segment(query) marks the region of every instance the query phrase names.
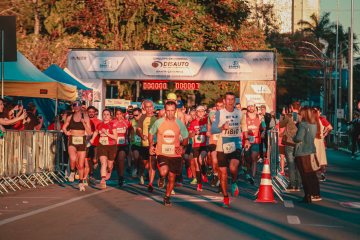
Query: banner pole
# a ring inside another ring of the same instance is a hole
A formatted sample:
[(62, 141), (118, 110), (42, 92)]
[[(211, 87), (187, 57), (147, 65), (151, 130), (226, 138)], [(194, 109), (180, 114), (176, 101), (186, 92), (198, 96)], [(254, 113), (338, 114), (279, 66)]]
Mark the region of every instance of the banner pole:
[(1, 33), (1, 94), (3, 100), (4, 97), (4, 30), (2, 30)]

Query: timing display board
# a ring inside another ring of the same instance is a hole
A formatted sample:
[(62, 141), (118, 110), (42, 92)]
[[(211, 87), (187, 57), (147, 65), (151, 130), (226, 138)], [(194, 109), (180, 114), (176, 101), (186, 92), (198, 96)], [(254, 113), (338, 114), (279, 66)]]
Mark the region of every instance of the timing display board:
[(181, 90), (195, 90), (199, 89), (199, 83), (183, 82), (176, 82), (175, 84), (175, 88)]
[(164, 90), (168, 89), (168, 83), (164, 82), (165, 83), (161, 82), (143, 82), (143, 90)]

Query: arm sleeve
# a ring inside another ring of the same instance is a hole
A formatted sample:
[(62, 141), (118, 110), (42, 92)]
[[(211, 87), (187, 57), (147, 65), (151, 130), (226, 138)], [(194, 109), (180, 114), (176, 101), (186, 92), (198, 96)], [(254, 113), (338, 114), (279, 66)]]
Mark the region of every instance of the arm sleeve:
[(180, 133), (183, 139), (185, 139), (189, 137), (189, 134), (187, 129), (186, 128), (186, 127), (181, 120), (177, 119), (176, 120), (176, 121), (180, 129)]
[(298, 130), (296, 134), (293, 138), (293, 142), (298, 143), (303, 141), (305, 134), (305, 129), (302, 124), (299, 124), (299, 126)]
[(149, 133), (153, 135), (155, 135), (157, 132), (159, 127), (164, 120), (163, 118), (156, 120), (150, 129)]
[(219, 127), (220, 119), (220, 111), (217, 111), (214, 116), (213, 121), (211, 125), (211, 134), (216, 134), (221, 133), (221, 128), (222, 126)]
[(246, 115), (245, 117), (244, 113), (241, 112), (242, 116), (242, 118), (240, 124), (242, 132), (248, 131), (246, 121)]

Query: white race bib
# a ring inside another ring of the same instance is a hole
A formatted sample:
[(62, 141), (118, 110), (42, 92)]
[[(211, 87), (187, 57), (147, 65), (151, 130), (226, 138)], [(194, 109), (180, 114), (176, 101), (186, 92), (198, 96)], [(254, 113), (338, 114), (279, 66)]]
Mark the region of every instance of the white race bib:
[(117, 140), (117, 144), (125, 144), (125, 137), (118, 137)]
[(117, 128), (117, 132), (118, 134), (121, 133), (126, 133), (126, 129), (124, 128)]
[(214, 134), (213, 136), (213, 140), (217, 141), (219, 139), (219, 135), (221, 134)]
[(174, 155), (175, 153), (175, 145), (172, 145), (162, 144), (162, 153), (166, 155)]
[(231, 142), (227, 143), (224, 143), (223, 146), (224, 153), (227, 154), (234, 152), (236, 149), (235, 142)]
[(195, 138), (195, 143), (204, 143), (205, 139), (205, 135), (195, 135), (194, 140)]
[(72, 136), (72, 144), (77, 145), (83, 144), (83, 137), (81, 136)]
[(100, 138), (99, 142), (103, 145), (109, 145), (109, 141), (108, 137), (100, 137)]
[(255, 143), (255, 136), (249, 136), (248, 134), (249, 142), (251, 143)]
[(141, 137), (140, 137), (137, 135), (135, 135), (135, 140), (134, 138), (135, 142), (136, 143), (140, 143), (141, 141)]

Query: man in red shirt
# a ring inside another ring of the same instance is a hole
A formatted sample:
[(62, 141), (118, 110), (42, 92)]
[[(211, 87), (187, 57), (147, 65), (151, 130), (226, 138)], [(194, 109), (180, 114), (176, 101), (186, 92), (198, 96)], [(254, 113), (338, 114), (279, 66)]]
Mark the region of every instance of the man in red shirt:
[[(87, 160), (89, 167), (89, 173), (90, 179), (93, 179), (93, 172), (97, 167), (98, 160), (97, 147), (99, 142), (99, 138), (98, 137), (94, 139), (94, 143), (88, 148), (87, 159)], [(89, 106), (87, 112), (88, 110), (88, 115), (90, 119), (91, 129), (92, 133), (94, 133), (96, 128), (98, 127), (98, 125), (102, 123), (96, 116), (97, 109), (95, 107), (91, 106)], [(92, 136), (88, 136), (88, 139), (91, 139)]]

